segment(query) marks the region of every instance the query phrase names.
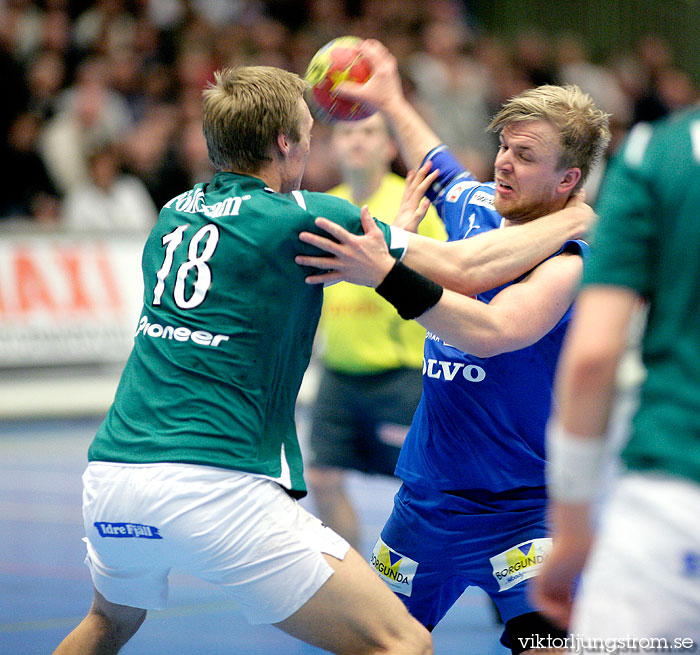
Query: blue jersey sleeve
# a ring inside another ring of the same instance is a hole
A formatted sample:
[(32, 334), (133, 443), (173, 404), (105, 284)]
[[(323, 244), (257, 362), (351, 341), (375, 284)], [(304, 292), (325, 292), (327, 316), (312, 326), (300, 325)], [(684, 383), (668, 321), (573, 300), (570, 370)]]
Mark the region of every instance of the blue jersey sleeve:
[(429, 198), (439, 211), (441, 203), (444, 202), (444, 198), (447, 188), (456, 182), (461, 180), (476, 181), (476, 178), (458, 161), (450, 150), (446, 145), (441, 145), (429, 151), (421, 163), (421, 166), (428, 161), (432, 161), (432, 170), (439, 169), (440, 171), (439, 176), (427, 191), (425, 195)]
[(567, 252), (580, 255), (583, 258), (584, 262), (588, 259), (590, 252), (590, 247), (587, 242), (579, 239), (573, 239), (565, 242), (561, 248), (554, 256)]
[(432, 170), (439, 169), (440, 173), (437, 179), (425, 194), (433, 203), (437, 201), (449, 184), (458, 179), (474, 179), (472, 175), (464, 168), (454, 156), (446, 145), (440, 145), (428, 152), (421, 163), (421, 167), (428, 161), (432, 161)]
[[(446, 145), (441, 145), (430, 151), (424, 159), (421, 165), (428, 161), (432, 162), (433, 170), (440, 169), (438, 177), (425, 194), (434, 205), (446, 228), (450, 240), (461, 239), (478, 223), (484, 223), (482, 214), (489, 213), (496, 215), (493, 205), (493, 189), (477, 180), (455, 157)], [(496, 223), (489, 219), (485, 223), (493, 227)], [(477, 189), (482, 189), (485, 193), (475, 196)], [(477, 202), (472, 203), (475, 197)]]

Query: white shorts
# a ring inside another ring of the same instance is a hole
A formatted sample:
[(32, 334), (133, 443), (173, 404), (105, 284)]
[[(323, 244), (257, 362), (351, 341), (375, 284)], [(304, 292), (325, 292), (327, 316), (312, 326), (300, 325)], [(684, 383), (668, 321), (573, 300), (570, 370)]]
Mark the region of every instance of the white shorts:
[[(575, 605), (572, 626), (572, 637), (579, 638), (579, 647), (572, 649), (577, 653), (593, 653), (696, 652), (687, 648), (683, 651), (682, 639), (693, 640), (696, 647), (700, 645), (700, 486), (684, 479), (657, 475), (635, 474), (623, 475), (612, 495), (609, 504), (604, 510), (598, 535), (584, 574), (582, 589)], [(588, 649), (583, 647), (589, 638), (610, 640), (605, 651), (599, 646)], [(668, 650), (661, 650), (662, 643), (651, 641), (659, 638), (667, 640)]]
[(220, 586), (236, 600), (250, 623), (276, 623), (287, 618), (305, 604), (334, 572), (321, 554), (343, 559), (349, 549), (348, 543), (304, 509), (275, 482), (243, 473), (207, 466), (172, 464), (124, 465), (92, 461), (83, 475), (83, 512), (88, 553), (86, 559), (96, 589), (111, 602), (146, 609), (163, 609), (167, 603), (169, 571), (176, 568)]

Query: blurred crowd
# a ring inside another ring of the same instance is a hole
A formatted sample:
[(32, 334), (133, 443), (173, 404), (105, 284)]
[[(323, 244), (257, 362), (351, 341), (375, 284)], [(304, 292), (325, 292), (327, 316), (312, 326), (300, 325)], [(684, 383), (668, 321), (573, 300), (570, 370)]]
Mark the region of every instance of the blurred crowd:
[[(77, 229), (140, 229), (154, 223), (158, 207), (212, 173), (200, 124), (201, 91), (216, 69), (225, 65), (256, 64), (275, 65), (303, 74), (315, 50), (334, 37), (348, 34), (381, 39), (399, 59), (408, 94), (438, 133), (478, 177), (489, 180), (496, 144), (483, 128), (502, 101), (528, 87), (545, 83), (577, 83), (611, 114), (615, 137), (610, 150), (636, 121), (655, 119), (698, 100), (698, 88), (674, 59), (669, 44), (657, 35), (645, 34), (629, 52), (589, 53), (585, 39), (575, 33), (549, 35), (530, 28), (507, 40), (485, 32), (470, 15), (467, 2), (456, 0), (407, 1), (403, 0), (107, 0), (4, 0), (0, 6), (0, 67), (6, 93), (0, 112), (4, 141), (4, 173), (0, 180), (0, 217)], [(324, 191), (339, 181), (338, 169), (328, 149), (329, 128), (316, 123), (304, 187)], [(589, 185), (595, 195), (595, 175)]]

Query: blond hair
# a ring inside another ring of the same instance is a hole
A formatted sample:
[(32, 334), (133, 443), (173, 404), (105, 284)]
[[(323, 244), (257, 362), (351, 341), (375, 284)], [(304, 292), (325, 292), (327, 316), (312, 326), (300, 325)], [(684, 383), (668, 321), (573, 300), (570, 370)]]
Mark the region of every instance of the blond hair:
[(203, 92), (202, 117), (204, 134), (210, 160), (218, 170), (232, 169), (253, 174), (266, 162), (271, 161), (270, 150), (279, 134), (285, 134), (293, 141), (299, 141), (302, 115), (299, 104), (307, 85), (298, 75), (278, 68), (265, 66), (243, 66), (224, 68), (216, 72), (214, 81)]
[(487, 129), (493, 132), (499, 132), (508, 124), (521, 121), (544, 120), (551, 122), (558, 130), (560, 135), (558, 167), (563, 169), (575, 167), (580, 168), (582, 174), (577, 189), (585, 182), (593, 166), (600, 160), (611, 138), (609, 127), (609, 115), (597, 107), (589, 94), (585, 93), (576, 85), (543, 85), (526, 91), (508, 100), (493, 118)]

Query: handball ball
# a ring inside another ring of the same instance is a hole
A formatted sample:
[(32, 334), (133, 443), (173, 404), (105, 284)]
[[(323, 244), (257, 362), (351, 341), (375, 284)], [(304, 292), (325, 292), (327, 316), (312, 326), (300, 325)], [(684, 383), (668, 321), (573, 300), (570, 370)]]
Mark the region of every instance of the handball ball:
[(360, 54), (359, 49), (362, 40), (353, 36), (345, 36), (334, 39), (318, 50), (310, 62), (304, 77), (310, 86), (307, 96), (307, 103), (314, 117), (324, 123), (332, 123), (338, 121), (348, 121), (364, 119), (375, 113), (376, 109), (372, 106), (341, 98), (333, 92), (340, 82), (349, 81), (363, 83), (370, 77), (371, 69), (368, 60)]

